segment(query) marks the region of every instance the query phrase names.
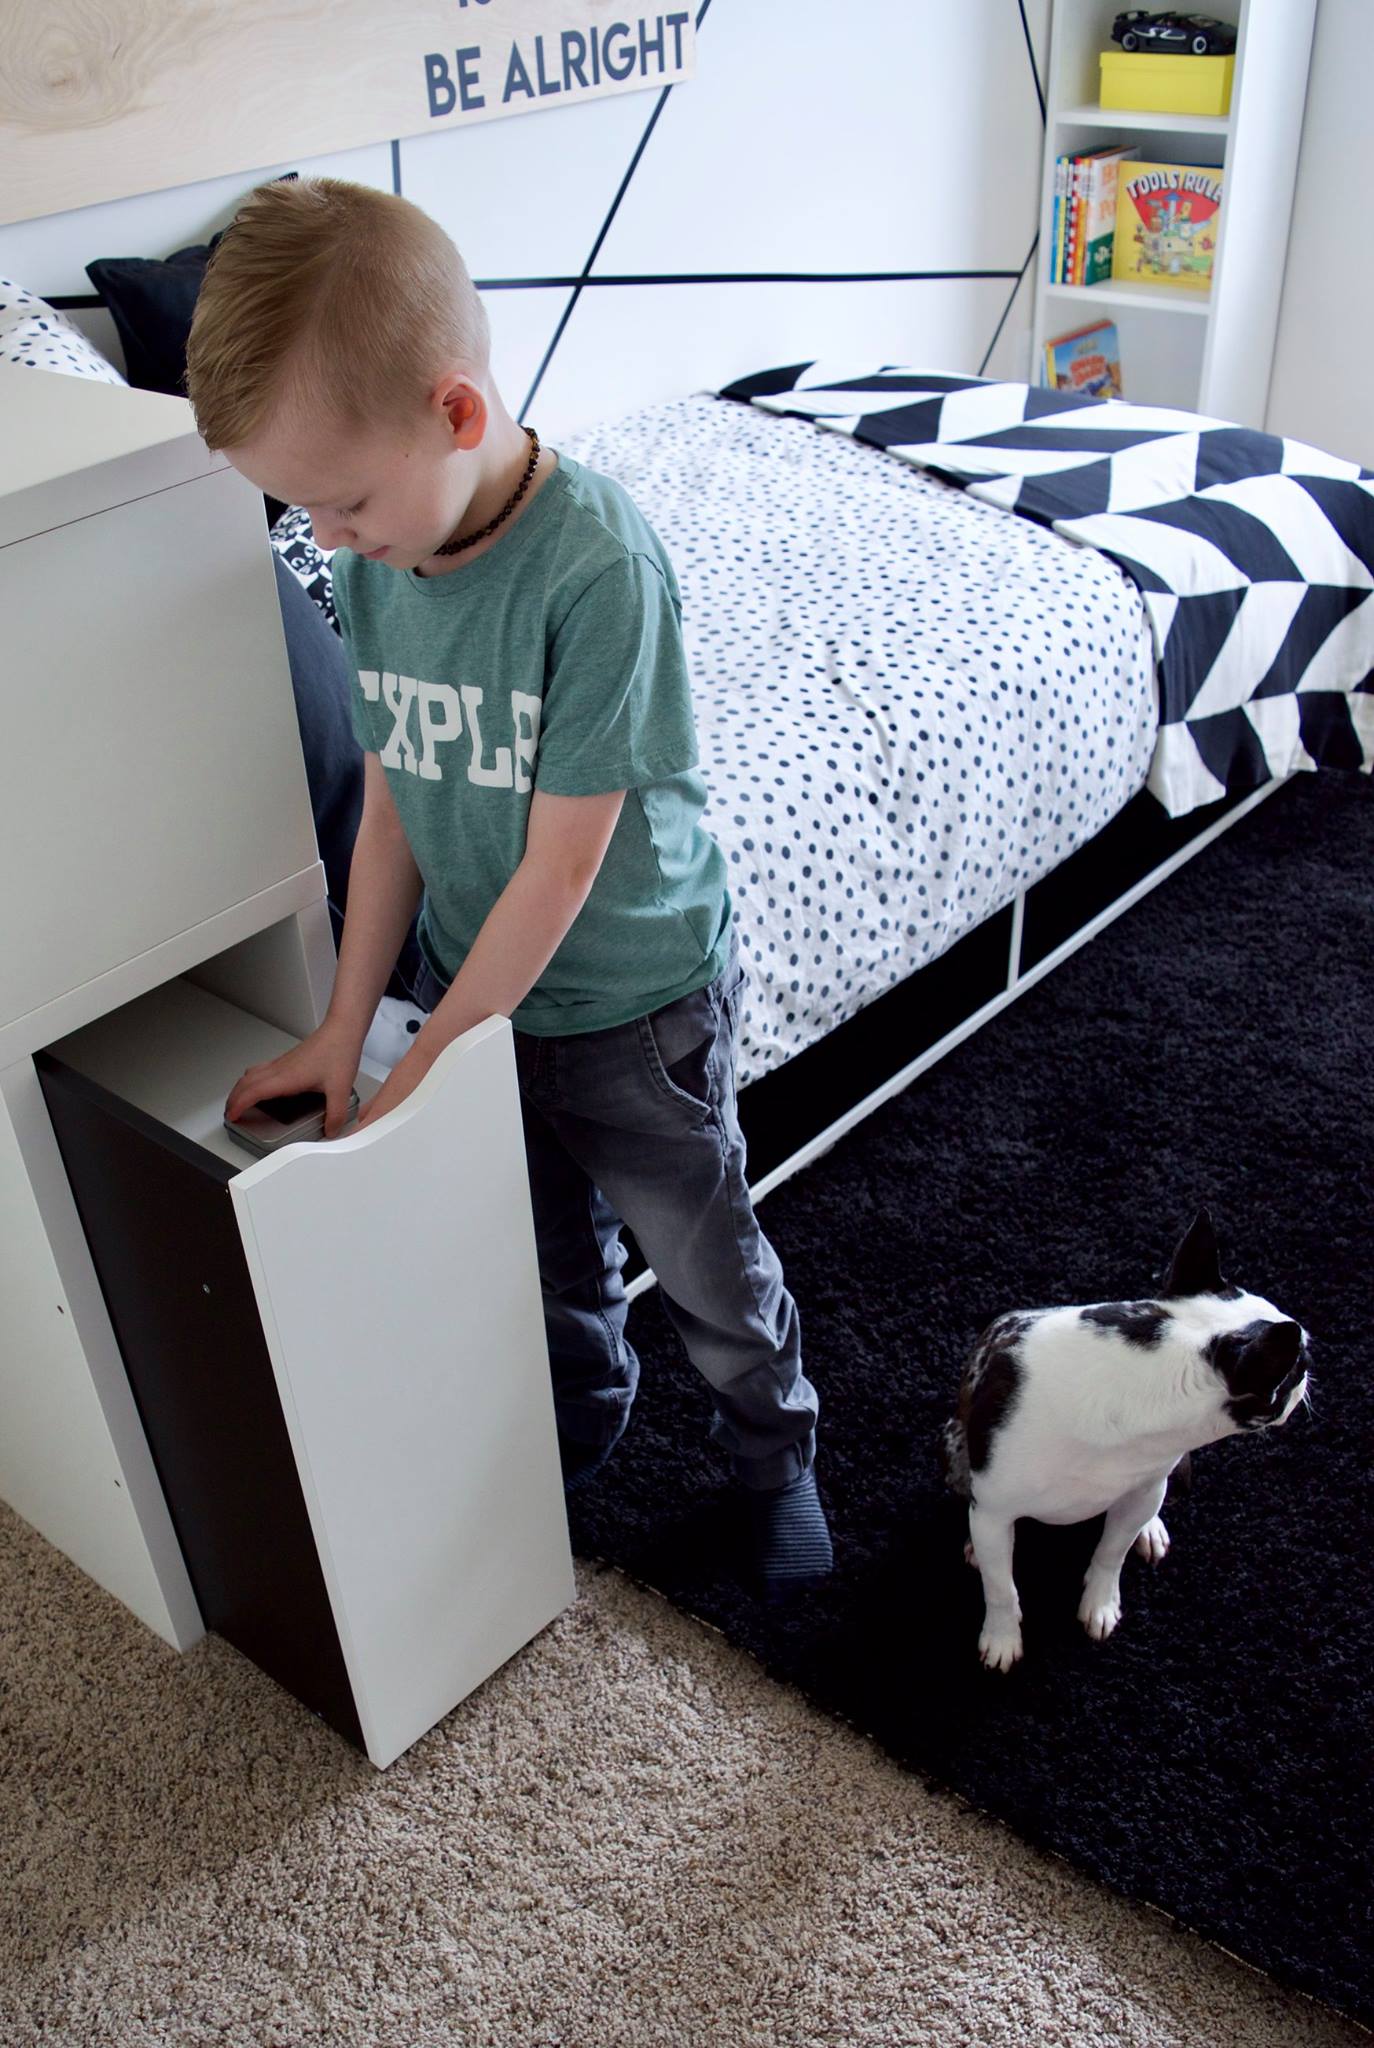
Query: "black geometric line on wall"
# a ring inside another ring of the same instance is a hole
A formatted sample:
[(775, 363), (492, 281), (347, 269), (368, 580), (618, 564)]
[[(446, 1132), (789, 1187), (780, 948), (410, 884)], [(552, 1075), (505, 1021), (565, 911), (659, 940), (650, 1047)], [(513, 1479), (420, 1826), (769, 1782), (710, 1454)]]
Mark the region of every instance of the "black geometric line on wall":
[(1039, 240), (1039, 229), (1037, 228), (1030, 250), (996, 328), (985, 352), (976, 374), (982, 376), (1008, 316), (1014, 303), (1027, 269), (1038, 248)]
[[(674, 88), (670, 85), (661, 93), (590, 253), (585, 262), (542, 361), (517, 415), (518, 421), (523, 422), (544, 377), (560, 340), (585, 287), (593, 264), (604, 242), (631, 180), (669, 96)], [(693, 28), (698, 33), (712, 0), (703, 0)]]
[[(1014, 303), (1029, 264), (1038, 246), (1039, 230), (1037, 226), (1031, 248), (1018, 276), (976, 373), (981, 376), (984, 371)], [(1046, 106), (1023, 0), (1017, 0), (1023, 34), (1039, 108), (1042, 125), (1042, 136), (1046, 129)]]
[(1017, 0), (1026, 47), (1030, 63), (1041, 114), (1042, 122), (1046, 119), (1046, 104), (1040, 80), (1030, 31), (1025, 11), (1024, 0)]
[[(810, 273), (806, 272), (641, 274), (586, 276), (559, 276), (498, 279), (479, 277), (473, 281), (480, 292), (570, 289), (594, 290), (648, 285), (745, 284), (789, 282), (804, 283), (828, 283), (1019, 280), (1024, 276), (1024, 264), (1020, 270), (1005, 269)], [(92, 293), (67, 295), (44, 293), (45, 302), (58, 310), (101, 308), (107, 303), (101, 295)]]
[(402, 196), (400, 145), (399, 139), (393, 139), (390, 145), (393, 182), (393, 192), (395, 196)]
[(474, 281), (480, 290), (524, 290), (573, 286), (587, 290), (648, 285), (687, 285), (733, 283), (808, 283), (895, 282), (961, 279), (970, 280), (1018, 279), (1024, 272), (1007, 268), (978, 270), (893, 271), (812, 273), (806, 272), (718, 273), (640, 273), (591, 277), (504, 280), (478, 279)]
[[(709, 283), (920, 281), (968, 281), (1015, 278), (1012, 290), (982, 360), (985, 365), (1000, 334), (1030, 260), (1030, 253), (1018, 272), (1003, 269), (849, 273), (725, 273), (669, 274), (592, 278), (590, 272), (673, 86), (668, 86), (661, 94), (582, 272), (576, 280), (547, 280), (548, 287), (560, 289), (565, 282), (571, 286), (571, 295), (517, 417), (524, 421), (584, 289), (610, 286)], [(1022, 0), (1017, 0), (1042, 122), (1045, 117), (1045, 104)], [(479, 290), (534, 288), (534, 281), (476, 280)], [(704, 0), (695, 24), (698, 31), (711, 2)]]

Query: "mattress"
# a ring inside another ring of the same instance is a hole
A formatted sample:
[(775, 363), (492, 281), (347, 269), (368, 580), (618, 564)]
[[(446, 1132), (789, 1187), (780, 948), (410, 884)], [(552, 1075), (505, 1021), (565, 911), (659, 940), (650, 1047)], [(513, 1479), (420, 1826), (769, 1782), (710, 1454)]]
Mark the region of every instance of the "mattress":
[(1148, 787), (1173, 818), (1292, 774), (1327, 767), (1374, 771), (1374, 472), (1306, 443), (1196, 412), (898, 365), (859, 369), (813, 362), (774, 366), (737, 380), (716, 394), (840, 433), (956, 484), (975, 498), (1093, 548), (1119, 564), (1140, 590), (1154, 634), (1161, 721)]
[(741, 1086), (772, 1071), (946, 949), (1096, 834), (1147, 781), (1158, 725), (1154, 645), (1138, 588), (1109, 560), (870, 447), (704, 393), (647, 408), (560, 438), (559, 448), (622, 483), (666, 544), (679, 578), (707, 808), (702, 818), (723, 850), (749, 984), (737, 1068)]

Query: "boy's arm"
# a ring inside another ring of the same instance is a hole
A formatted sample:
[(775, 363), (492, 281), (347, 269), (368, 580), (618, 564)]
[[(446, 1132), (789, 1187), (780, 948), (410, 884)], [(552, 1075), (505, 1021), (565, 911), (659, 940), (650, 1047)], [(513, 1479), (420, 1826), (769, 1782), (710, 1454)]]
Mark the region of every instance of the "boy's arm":
[(453, 1039), (493, 1014), (510, 1016), (536, 982), (579, 913), (597, 875), (619, 818), (625, 790), (573, 798), (536, 790), (531, 795), (524, 856), (480, 928), (458, 976), (393, 1073), (398, 1086), (381, 1091), (358, 1117), (358, 1126), (395, 1106)]
[(361, 1048), (423, 892), (423, 881), (388, 790), (378, 755), (364, 752), (364, 804), (350, 864), (347, 905), (334, 982), (326, 1023), (352, 1034)]

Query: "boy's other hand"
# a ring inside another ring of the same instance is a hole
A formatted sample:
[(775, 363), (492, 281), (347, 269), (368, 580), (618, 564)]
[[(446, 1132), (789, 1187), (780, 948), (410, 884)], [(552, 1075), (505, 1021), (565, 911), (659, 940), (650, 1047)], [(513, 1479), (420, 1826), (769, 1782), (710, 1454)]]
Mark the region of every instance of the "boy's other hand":
[(396, 1108), (413, 1092), (428, 1071), (433, 1062), (427, 1050), (422, 1050), (417, 1041), (392, 1069), (381, 1087), (371, 1099), (361, 1105), (353, 1129), (360, 1130)]
[(325, 1139), (338, 1136), (346, 1123), (350, 1092), (356, 1077), (361, 1049), (351, 1034), (325, 1023), (296, 1047), (276, 1059), (248, 1068), (235, 1085), (225, 1102), (225, 1116), (235, 1122), (260, 1101), (306, 1092), (322, 1092), (326, 1098)]

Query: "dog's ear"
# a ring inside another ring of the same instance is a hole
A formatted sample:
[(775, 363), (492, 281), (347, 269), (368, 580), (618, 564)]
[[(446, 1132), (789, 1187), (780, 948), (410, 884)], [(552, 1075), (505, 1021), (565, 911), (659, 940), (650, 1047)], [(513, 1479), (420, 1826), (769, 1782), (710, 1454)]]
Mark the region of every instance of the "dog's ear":
[(1164, 1298), (1171, 1298), (1221, 1292), (1226, 1283), (1220, 1271), (1217, 1245), (1209, 1211), (1205, 1207), (1199, 1209), (1191, 1225), (1175, 1251), (1161, 1290)]
[(1228, 1376), (1233, 1398), (1269, 1398), (1294, 1370), (1302, 1350), (1303, 1334), (1300, 1324), (1290, 1320), (1266, 1323), (1262, 1332), (1244, 1346), (1237, 1363)]

